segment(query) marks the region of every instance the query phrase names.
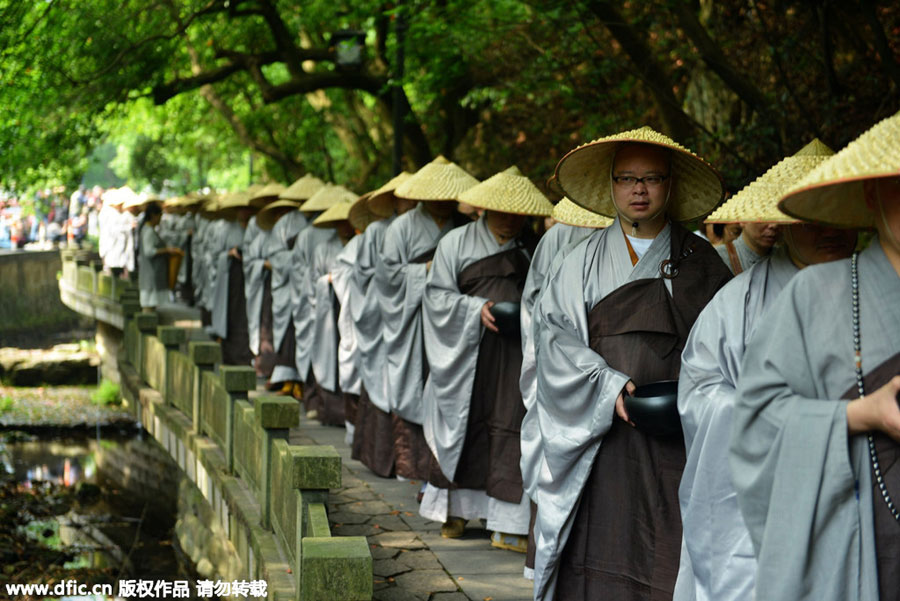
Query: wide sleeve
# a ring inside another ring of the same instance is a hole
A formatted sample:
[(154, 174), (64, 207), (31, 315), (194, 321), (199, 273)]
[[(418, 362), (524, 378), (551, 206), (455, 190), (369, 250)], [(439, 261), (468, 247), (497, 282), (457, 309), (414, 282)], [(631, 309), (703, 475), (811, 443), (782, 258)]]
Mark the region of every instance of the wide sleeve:
[(616, 400), (630, 377), (610, 367), (604, 359), (589, 347), (588, 307), (584, 294), (587, 243), (582, 243), (566, 257), (559, 271), (548, 281), (546, 290), (539, 300), (537, 311), (541, 326), (537, 332), (537, 400), (539, 423), (548, 467), (554, 478), (563, 476), (591, 446), (596, 446), (611, 426)]
[[(816, 370), (841, 367), (810, 363), (810, 357), (822, 356), (822, 349), (842, 345), (841, 341), (816, 339), (821, 329), (804, 323), (804, 316), (815, 319), (811, 295), (821, 291), (802, 289), (803, 272), (795, 277), (761, 317), (767, 326), (757, 328), (745, 351), (733, 423), (730, 462), (740, 507), (757, 553), (759, 565), (756, 594), (759, 599), (803, 599), (808, 591), (833, 591), (824, 599), (859, 599), (860, 554), (846, 545), (861, 536), (857, 484), (850, 456), (845, 401), (827, 397), (822, 383), (826, 378)], [(847, 354), (844, 368), (851, 370), (852, 355)], [(813, 566), (831, 566), (827, 569), (817, 569)]]
[(412, 235), (398, 224), (388, 228), (385, 234), (380, 259), (376, 272), (376, 286), (384, 320), (387, 328), (399, 331), (410, 318), (410, 312), (417, 313), (421, 304), (428, 272), (425, 263), (411, 263), (406, 255), (403, 234)]

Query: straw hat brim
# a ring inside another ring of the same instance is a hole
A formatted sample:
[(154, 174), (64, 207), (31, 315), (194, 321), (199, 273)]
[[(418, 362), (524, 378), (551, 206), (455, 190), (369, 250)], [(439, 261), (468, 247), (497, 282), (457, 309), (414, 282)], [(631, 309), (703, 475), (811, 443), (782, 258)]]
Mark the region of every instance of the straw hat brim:
[(385, 184), (371, 193), (368, 199), (369, 210), (379, 217), (388, 218), (395, 212), (394, 201), (395, 197), (394, 193), (397, 188), (414, 175), (405, 171), (399, 174), (390, 180)]
[(779, 208), (787, 214), (800, 220), (847, 228), (869, 228), (874, 226), (875, 214), (867, 208), (863, 185), (864, 181), (900, 177), (900, 111), (873, 126), (798, 182), (793, 188), (786, 192), (779, 203)]
[(327, 209), (312, 222), (314, 226), (323, 228), (334, 227), (339, 222), (349, 220), (350, 210), (353, 204), (353, 201), (341, 201)]
[(648, 127), (644, 127), (589, 142), (567, 153), (557, 164), (554, 176), (565, 193), (573, 202), (587, 209), (609, 217), (614, 217), (617, 213), (611, 194), (611, 179), (612, 163), (618, 148), (627, 143), (645, 144), (665, 148), (671, 151), (671, 189), (667, 210), (668, 214), (676, 221), (690, 221), (705, 216), (724, 199), (724, 185), (720, 173), (707, 162), (686, 148)]
[(369, 196), (364, 194), (352, 204), (349, 212), (348, 219), (354, 228), (362, 232), (372, 223), (384, 218), (374, 213), (369, 206)]
[(278, 184), (268, 184), (250, 196), (250, 205), (257, 208), (261, 208), (279, 199), (279, 195), (285, 191), (285, 186)]
[(553, 210), (553, 205), (533, 183), (525, 176), (502, 172), (494, 175), (483, 182), (466, 190), (458, 198), (459, 202), (468, 204), (474, 207), (492, 211), (531, 216), (549, 216)]
[(576, 204), (566, 197), (563, 197), (553, 208), (552, 217), (558, 222), (577, 227), (587, 227), (596, 229), (609, 227), (615, 219), (595, 213)]
[(271, 230), (282, 215), (294, 210), (298, 210), (301, 203), (297, 201), (285, 200), (278, 200), (268, 204), (257, 213), (256, 218), (257, 225), (264, 230)]

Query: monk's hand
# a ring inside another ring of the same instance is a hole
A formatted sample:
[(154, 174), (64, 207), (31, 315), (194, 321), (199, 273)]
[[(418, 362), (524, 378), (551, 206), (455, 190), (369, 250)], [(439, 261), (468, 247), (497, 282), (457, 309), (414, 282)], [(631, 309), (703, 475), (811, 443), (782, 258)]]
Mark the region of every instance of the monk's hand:
[(430, 260), (426, 262), (426, 272), (429, 272), (432, 266), (432, 260)]
[(850, 434), (858, 434), (875, 430), (883, 432), (896, 441), (900, 441), (900, 406), (896, 397), (900, 391), (900, 376), (894, 376), (889, 382), (874, 392), (861, 398), (854, 400), (847, 404), (847, 416), (848, 430)]
[(327, 275), (327, 280), (329, 284), (333, 284), (333, 275), (330, 271)]
[(615, 405), (615, 410), (618, 417), (629, 424), (633, 427), (636, 425), (630, 420), (624, 405), (624, 396), (627, 392), (628, 395), (633, 395), (636, 388), (633, 382), (630, 379), (626, 384), (623, 390), (617, 397)]
[(264, 263), (264, 267), (265, 269), (272, 270), (272, 265), (269, 260), (265, 260)]
[(490, 309), (495, 303), (492, 301), (487, 301), (483, 306), (481, 310), (481, 322), (486, 328), (498, 334), (499, 330), (495, 324), (495, 319), (490, 310)]
[(241, 260), (241, 257), (237, 247), (232, 247), (228, 252), (229, 256), (230, 256), (236, 259)]

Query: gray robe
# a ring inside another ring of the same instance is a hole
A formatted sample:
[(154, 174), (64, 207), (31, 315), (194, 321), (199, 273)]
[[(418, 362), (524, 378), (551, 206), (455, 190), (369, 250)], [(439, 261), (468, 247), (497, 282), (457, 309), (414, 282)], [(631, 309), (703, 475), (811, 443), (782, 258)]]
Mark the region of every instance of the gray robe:
[[(659, 263), (670, 255), (670, 225), (663, 229), (637, 264), (632, 266), (619, 220), (617, 218), (610, 227), (596, 232), (580, 243), (566, 256), (559, 269), (547, 283), (536, 308), (536, 317), (542, 324), (537, 332), (536, 351), (541, 358), (537, 365), (537, 410), (547, 471), (538, 478), (536, 500), (538, 512), (534, 530), (537, 545), (534, 588), (536, 600), (550, 601), (554, 598), (558, 561), (570, 533), (578, 502), (605, 434), (611, 427), (616, 399), (630, 378), (612, 368), (589, 345), (588, 312), (601, 300), (627, 282), (659, 277)], [(666, 287), (671, 295), (671, 280), (665, 280)]]
[(244, 242), (244, 228), (237, 222), (222, 220), (213, 237), (207, 253), (211, 258), (215, 267), (211, 272), (211, 278), (210, 283), (213, 293), (210, 298), (212, 317), (210, 332), (214, 335), (225, 339), (229, 337), (228, 310), (229, 272), (230, 262), (236, 260), (229, 256), (229, 251), (235, 247), (241, 249)]
[[(758, 255), (748, 246), (744, 240), (743, 236), (739, 236), (733, 243), (734, 248), (742, 271), (747, 271), (754, 265), (765, 258), (767, 255)], [(714, 248), (732, 273), (737, 273), (733, 265), (726, 245), (722, 244)]]
[[(500, 246), (487, 226), (486, 216), (452, 231), (439, 241), (427, 282), (423, 300), (424, 320), (424, 337), (430, 373), (423, 394), (424, 416), (423, 428), (426, 440), (447, 480), (453, 481), (463, 448), (480, 344), (484, 326), (481, 322), (481, 309), (489, 299), (465, 294), (460, 291), (457, 283), (459, 274), (468, 266), (481, 259), (516, 247), (519, 242), (515, 238)], [(528, 251), (521, 249), (527, 258)]]
[(255, 355), (259, 355), (260, 335), (260, 325), (264, 291), (265, 271), (264, 265), (265, 259), (264, 250), (268, 243), (272, 233), (258, 227), (256, 223), (256, 216), (252, 216), (245, 231), (243, 247), (244, 249), (243, 260), (244, 282), (250, 350)]
[(724, 286), (702, 312), (696, 321), (682, 355), (678, 405), (684, 432), (687, 457), (679, 492), (683, 529), (683, 539), (679, 571), (674, 594), (675, 601), (749, 601), (753, 598), (756, 564), (753, 547), (738, 506), (729, 466), (723, 459), (728, 451), (741, 364), (747, 342), (761, 320), (764, 311), (798, 271), (783, 246)]
[(272, 233), (265, 254), (272, 267), (272, 276), (271, 287), (272, 295), (273, 345), (276, 351), (280, 349), (285, 335), (292, 320), (293, 308), (291, 297), (291, 274), (293, 257), (291, 243), (292, 239), (296, 242), (297, 235), (310, 224), (301, 211), (292, 211), (279, 218), (272, 229)]
[(306, 381), (309, 373), (312, 354), (313, 332), (315, 319), (314, 308), (315, 282), (311, 274), (315, 248), (336, 235), (334, 230), (315, 227), (310, 225), (299, 232), (291, 255), (290, 286), (296, 345), (295, 356), (296, 367), (300, 381)]
[(335, 264), (332, 270), (332, 287), (340, 305), (340, 309), (337, 317), (337, 326), (339, 338), (338, 355), (338, 382), (341, 392), (360, 395), (362, 385), (358, 341), (356, 330), (351, 313), (351, 303), (353, 291), (352, 281), (355, 271), (355, 264), (360, 252), (362, 237), (358, 235), (353, 237), (339, 253)]
[(536, 375), (534, 333), (540, 324), (533, 323), (533, 310), (543, 287), (545, 280), (551, 272), (551, 265), (562, 250), (574, 248), (574, 244), (582, 240), (595, 231), (591, 228), (573, 226), (562, 223), (558, 223), (548, 230), (537, 245), (522, 295), (520, 320), (521, 324), (523, 359), (520, 380), (520, 389), (527, 412), (523, 421), (520, 435), (522, 454), (520, 464), (523, 480), (524, 489), (530, 498), (534, 499), (538, 473), (541, 468), (542, 458), (540, 447), (541, 438), (536, 415), (536, 411), (532, 409), (536, 401)]
[[(873, 486), (866, 436), (847, 433), (846, 400), (838, 400), (856, 385), (851, 320), (850, 262), (845, 260), (808, 267), (795, 276), (768, 310), (766, 327), (751, 337), (742, 366), (735, 412), (730, 458), (740, 508), (757, 553), (758, 566), (755, 598), (770, 601), (813, 599), (817, 601), (876, 601), (879, 597), (874, 533)], [(900, 351), (900, 279), (888, 261), (876, 237), (859, 258), (861, 341), (863, 373), (868, 373)]]
[(333, 236), (315, 248), (309, 274), (310, 279), (314, 282), (313, 294), (308, 300), (310, 309), (314, 315), (312, 331), (312, 343), (311, 366), (317, 382), (325, 390), (336, 393), (340, 392), (338, 385), (338, 350), (337, 311), (335, 304), (338, 300), (332, 287), (328, 280), (328, 275), (337, 264), (337, 256), (343, 249), (343, 244), (333, 229), (329, 229)]
[(196, 302), (202, 307), (207, 308), (205, 302), (204, 291), (207, 285), (207, 279), (206, 245), (209, 229), (212, 222), (198, 214), (196, 217), (196, 229), (191, 242), (192, 266), (191, 280), (194, 287), (194, 297)]
[(450, 219), (440, 229), (421, 202), (417, 207), (396, 218), (385, 232), (380, 261), (376, 269), (375, 284), (384, 322), (383, 338), (387, 360), (386, 368), (387, 386), (390, 410), (409, 422), (423, 425), (424, 417), (422, 394), (425, 382), (424, 370), (425, 352), (422, 324), (422, 302), (427, 274), (426, 263), (414, 261), (437, 246), (438, 241), (454, 227)]
[(166, 246), (165, 242), (159, 235), (155, 228), (146, 222), (141, 228), (140, 234), (141, 238), (140, 257), (140, 268), (138, 273), (140, 302), (142, 306), (151, 307), (156, 307), (168, 300), (167, 276), (168, 264), (168, 255), (162, 254), (156, 254), (158, 250)]
[[(359, 239), (358, 249), (349, 284), (351, 288), (347, 309), (353, 321), (358, 349), (359, 372), (370, 401), (380, 410), (386, 413), (390, 412), (387, 389), (386, 366), (387, 360), (383, 338), (384, 323), (375, 278), (386, 231), (396, 218), (395, 217), (371, 223), (362, 234), (353, 239)], [(346, 309), (342, 304), (342, 312)]]

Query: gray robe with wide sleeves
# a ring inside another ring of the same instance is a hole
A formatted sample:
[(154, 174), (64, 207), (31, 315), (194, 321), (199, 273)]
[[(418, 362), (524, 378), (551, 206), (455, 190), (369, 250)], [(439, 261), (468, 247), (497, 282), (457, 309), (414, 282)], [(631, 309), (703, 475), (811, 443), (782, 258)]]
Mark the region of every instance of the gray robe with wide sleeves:
[(263, 300), (265, 273), (264, 265), (265, 261), (264, 250), (272, 233), (259, 228), (256, 223), (256, 216), (252, 216), (245, 231), (243, 260), (244, 280), (250, 350), (255, 355), (259, 355), (260, 335), (260, 322)]
[(525, 492), (534, 500), (538, 472), (541, 468), (542, 458), (540, 447), (540, 432), (534, 407), (537, 391), (534, 334), (539, 325), (534, 323), (533, 311), (543, 287), (545, 280), (551, 272), (551, 265), (559, 253), (565, 249), (569, 249), (595, 231), (593, 228), (579, 227), (558, 223), (548, 230), (537, 245), (522, 295), (520, 320), (521, 324), (523, 358), (520, 379), (520, 388), (527, 413), (522, 423), (521, 436), (521, 457), (520, 464)]
[[(739, 504), (758, 556), (756, 598), (768, 601), (874, 601), (879, 598), (875, 527), (881, 507), (873, 508), (873, 481), (866, 437), (848, 435), (845, 400), (839, 400), (856, 386), (851, 318), (850, 264), (846, 260), (808, 267), (795, 276), (768, 310), (766, 328), (758, 328), (748, 344), (741, 370), (730, 457)], [(875, 238), (859, 260), (862, 367), (865, 375), (900, 354), (900, 280)], [(887, 523), (888, 533), (896, 545), (900, 525)], [(895, 466), (891, 494), (900, 495)], [(884, 576), (896, 575), (896, 557)], [(877, 389), (867, 384), (867, 394)]]
[(272, 230), (272, 235), (269, 244), (265, 250), (266, 257), (272, 266), (272, 282), (273, 344), (276, 351), (280, 349), (285, 335), (292, 320), (293, 310), (291, 295), (291, 272), (293, 268), (293, 261), (292, 244), (296, 244), (296, 240), (302, 230), (308, 226), (308, 222), (301, 211), (291, 211), (278, 219)]
[[(423, 397), (425, 438), (436, 458), (445, 477), (450, 481), (454, 480), (466, 433), (467, 422), (482, 334), (481, 309), (489, 299), (461, 293), (458, 286), (458, 275), (469, 265), (481, 259), (516, 247), (519, 242), (515, 238), (500, 246), (487, 226), (486, 216), (478, 220), (452, 231), (439, 242), (432, 267), (429, 273), (423, 300), (425, 345), (428, 350), (429, 377), (426, 383)], [(530, 259), (524, 248), (522, 253)]]
[(384, 321), (383, 337), (387, 359), (386, 372), (391, 411), (414, 424), (422, 424), (424, 419), (422, 400), (425, 371), (425, 351), (422, 324), (422, 301), (427, 273), (426, 264), (420, 257), (434, 250), (438, 241), (455, 226), (450, 218), (440, 229), (421, 203), (416, 208), (396, 218), (386, 231), (380, 261), (376, 269), (375, 282)]
[(369, 399), (378, 409), (386, 413), (390, 412), (390, 405), (388, 401), (386, 372), (387, 360), (383, 338), (384, 324), (375, 277), (386, 231), (396, 218), (391, 218), (371, 223), (362, 234), (356, 237), (359, 241), (357, 254), (349, 284), (351, 288), (348, 307), (342, 306), (342, 312), (348, 310), (354, 324), (358, 349), (359, 369), (361, 378)]
[(339, 337), (338, 352), (338, 381), (341, 392), (358, 395), (361, 391), (361, 377), (358, 338), (351, 312), (352, 296), (353, 292), (352, 281), (355, 270), (355, 264), (360, 252), (362, 236), (358, 235), (351, 238), (338, 255), (332, 271), (332, 286), (340, 307), (337, 317), (337, 328)]
[(679, 491), (683, 530), (683, 540), (679, 571), (674, 594), (675, 601), (750, 601), (753, 597), (756, 569), (753, 547), (738, 506), (729, 466), (723, 458), (728, 452), (741, 363), (747, 342), (758, 325), (768, 328), (760, 316), (798, 271), (782, 246), (765, 259), (724, 286), (702, 312), (695, 323), (683, 352), (679, 385), (679, 405), (686, 445), (687, 459)]
[(212, 301), (211, 306), (212, 316), (211, 333), (224, 339), (229, 338), (229, 326), (228, 319), (230, 264), (237, 259), (229, 256), (229, 251), (236, 246), (241, 250), (244, 240), (244, 230), (239, 223), (231, 221), (222, 221), (218, 229), (209, 253), (213, 258), (215, 265), (215, 270), (211, 273), (214, 293), (211, 297)]
[(312, 353), (313, 328), (315, 315), (310, 299), (315, 295), (315, 283), (310, 273), (316, 247), (336, 234), (333, 230), (320, 228), (309, 225), (298, 233), (291, 255), (292, 259), (292, 267), (290, 271), (290, 294), (296, 341), (295, 357), (296, 367), (300, 381), (306, 381), (309, 373)]
[(335, 231), (331, 229), (333, 236), (316, 247), (310, 271), (310, 277), (315, 283), (312, 296), (308, 301), (315, 317), (313, 327), (311, 364), (317, 383), (325, 390), (336, 393), (341, 392), (338, 383), (338, 349), (337, 310), (335, 305), (338, 300), (328, 279), (328, 275), (337, 264), (337, 257), (344, 247)]
[[(610, 227), (596, 232), (580, 243), (567, 255), (559, 269), (546, 284), (535, 312), (542, 325), (537, 332), (536, 351), (541, 359), (537, 364), (537, 411), (547, 472), (539, 477), (537, 488), (538, 515), (534, 528), (537, 545), (534, 588), (536, 600), (550, 601), (554, 598), (558, 562), (570, 532), (579, 499), (604, 436), (612, 425), (615, 401), (630, 377), (613, 369), (589, 345), (588, 313), (601, 300), (621, 286), (632, 281), (659, 277), (659, 263), (670, 255), (670, 225), (664, 228), (637, 264), (632, 266), (620, 224), (617, 218)], [(666, 287), (671, 295), (671, 281), (665, 280)]]

